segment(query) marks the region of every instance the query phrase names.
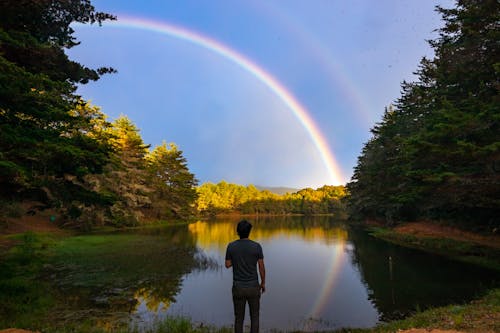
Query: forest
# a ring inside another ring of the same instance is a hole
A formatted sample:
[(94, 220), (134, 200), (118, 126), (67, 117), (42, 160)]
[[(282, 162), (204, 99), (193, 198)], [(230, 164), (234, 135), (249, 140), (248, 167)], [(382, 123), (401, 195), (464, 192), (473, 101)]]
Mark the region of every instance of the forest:
[(383, 118), (371, 131), (372, 137), (364, 146), (348, 188), (349, 196), (348, 206), (352, 218), (373, 219), (391, 226), (400, 221), (428, 220), (449, 223), (470, 229), (495, 231), (499, 228), (500, 204), (500, 109), (499, 88), (500, 61), (499, 26), (500, 8), (497, 1), (482, 1), (462, 0), (452, 9), (436, 8), (443, 18), (444, 26), (438, 30), (439, 37), (429, 42), (435, 54), (433, 59), (423, 58), (416, 73), (418, 79), (414, 82), (403, 82), (401, 94), (394, 104), (386, 108)]
[(40, 208), (51, 207), (57, 210), (66, 226), (84, 227), (97, 224), (132, 225), (144, 220), (173, 217), (182, 218), (190, 214), (190, 208), (196, 197), (196, 178), (189, 171), (181, 150), (173, 143), (165, 143), (152, 149), (143, 142), (138, 129), (130, 119), (123, 115), (111, 122), (99, 108), (91, 105), (76, 94), (76, 86), (100, 79), (101, 75), (116, 72), (113, 68), (90, 69), (68, 58), (64, 51), (78, 45), (70, 25), (74, 22), (100, 24), (106, 20), (115, 20), (114, 16), (96, 11), (88, 0), (76, 1), (2, 1), (0, 6), (0, 198), (4, 206), (17, 202), (28, 201), (42, 203)]
[(146, 221), (173, 218), (186, 218), (196, 214), (211, 216), (222, 213), (259, 214), (329, 214), (341, 212), (346, 195), (350, 217), (354, 219), (374, 219), (389, 225), (402, 221), (427, 220), (452, 222), (466, 227), (491, 230), (499, 227), (500, 206), (499, 49), (498, 17), (499, 7), (496, 1), (459, 0), (453, 9), (437, 8), (444, 20), (444, 27), (439, 30), (439, 37), (429, 42), (435, 53), (432, 59), (422, 58), (415, 82), (403, 82), (401, 96), (385, 110), (382, 120), (372, 128), (372, 137), (364, 146), (348, 187), (328, 186), (279, 195), (259, 190), (253, 185), (244, 186), (224, 182), (199, 185), (195, 175), (191, 173), (182, 151), (172, 142), (153, 147), (144, 142), (136, 125), (125, 114), (110, 122), (105, 113), (77, 95), (77, 87), (117, 71), (108, 67), (93, 69), (69, 59), (64, 51), (80, 44), (73, 35), (72, 23), (98, 24), (116, 18), (112, 15), (96, 11), (89, 0), (61, 2), (20, 0), (0, 3), (0, 199), (4, 210), (15, 203), (29, 201), (56, 209), (64, 225), (81, 227), (106, 224), (131, 225)]
[(280, 195), (267, 190), (259, 190), (256, 186), (252, 185), (245, 186), (222, 181), (216, 184), (210, 183), (205, 183), (197, 188), (198, 198), (196, 204), (197, 211), (202, 215), (212, 216), (223, 213), (256, 214), (289, 215), (294, 214), (307, 215), (330, 214), (338, 216), (343, 216), (344, 208), (343, 200), (346, 194), (345, 186), (332, 186), (326, 185), (317, 189), (307, 188), (294, 192)]

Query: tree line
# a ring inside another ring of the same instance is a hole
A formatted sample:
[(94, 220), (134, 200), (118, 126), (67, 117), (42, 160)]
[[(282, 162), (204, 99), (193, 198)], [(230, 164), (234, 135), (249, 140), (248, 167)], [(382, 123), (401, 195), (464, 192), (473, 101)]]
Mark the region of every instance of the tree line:
[(163, 144), (151, 150), (143, 141), (137, 127), (124, 115), (112, 122), (107, 121), (105, 114), (96, 107), (88, 104), (76, 93), (77, 85), (100, 79), (100, 75), (116, 72), (113, 68), (106, 67), (91, 69), (68, 58), (65, 51), (79, 44), (70, 25), (75, 22), (92, 24), (115, 19), (112, 15), (96, 11), (89, 0), (55, 1), (51, 0), (7, 0), (0, 2), (0, 201), (5, 202), (32, 200), (56, 208), (68, 223), (80, 226), (103, 223), (131, 225), (148, 218), (182, 217), (188, 215), (196, 196), (196, 178), (188, 170), (185, 158), (175, 144)]
[(500, 7), (497, 0), (458, 0), (453, 9), (435, 8), (443, 17), (444, 27), (438, 30), (440, 36), (429, 42), (435, 53), (434, 59), (423, 58), (417, 71), (418, 79), (414, 82), (403, 82), (401, 95), (397, 101), (386, 109), (382, 119), (371, 131), (373, 137), (364, 145), (351, 181), (347, 187), (350, 194), (349, 209), (353, 217), (375, 219), (390, 224), (400, 221), (423, 219), (438, 221), (452, 221), (466, 227), (494, 229), (499, 227), (500, 205), (500, 109), (499, 88), (500, 60), (499, 27)]
[(278, 215), (297, 214), (305, 215), (324, 214), (332, 214), (341, 215), (343, 212), (343, 204), (342, 199), (346, 196), (345, 186), (332, 186), (326, 185), (317, 189), (306, 188), (292, 193), (286, 193), (282, 195), (276, 194), (268, 190), (259, 190), (253, 185), (243, 186), (222, 181), (216, 184), (212, 183), (205, 183), (197, 188), (198, 198), (196, 204), (196, 208), (201, 215), (213, 216), (219, 214), (235, 213), (242, 214), (274, 214)]

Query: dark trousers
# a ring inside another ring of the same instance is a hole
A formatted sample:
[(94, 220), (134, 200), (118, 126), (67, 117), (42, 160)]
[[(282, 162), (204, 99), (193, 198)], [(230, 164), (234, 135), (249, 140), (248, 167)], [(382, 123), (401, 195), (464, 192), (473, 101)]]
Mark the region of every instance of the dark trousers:
[(251, 333), (259, 333), (259, 323), (260, 291), (260, 287), (245, 288), (235, 287), (233, 286), (232, 290), (234, 310), (235, 319), (234, 330), (235, 333), (243, 333), (243, 324), (244, 320), (246, 303), (248, 302), (249, 306), (251, 323)]

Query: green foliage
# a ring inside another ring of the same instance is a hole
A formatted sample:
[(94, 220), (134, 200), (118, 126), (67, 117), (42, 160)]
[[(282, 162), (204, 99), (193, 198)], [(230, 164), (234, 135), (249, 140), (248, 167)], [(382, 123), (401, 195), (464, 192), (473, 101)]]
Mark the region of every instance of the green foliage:
[(415, 314), (406, 319), (389, 323), (379, 325), (373, 329), (359, 330), (355, 332), (394, 332), (407, 329), (424, 328), (428, 330), (434, 329), (464, 331), (495, 332), (500, 329), (499, 312), (500, 314), (500, 289), (493, 289), (481, 298), (468, 304), (460, 304), (426, 310)]
[[(139, 130), (129, 117), (122, 115), (111, 123), (106, 122), (105, 116), (96, 117), (97, 120), (87, 134), (112, 147), (109, 163), (104, 167), (102, 174), (90, 174), (84, 177), (84, 182), (88, 193), (97, 193), (96, 198), (82, 197), (86, 192), (81, 190), (80, 195), (82, 204), (71, 203), (80, 213), (69, 222), (76, 226), (112, 224), (118, 226), (132, 226), (150, 220), (156, 220), (172, 218), (186, 218), (191, 216), (193, 203), (196, 197), (196, 192), (194, 188), (196, 181), (193, 174), (189, 172), (186, 160), (179, 149), (173, 144), (156, 147), (153, 151), (149, 151), (149, 145), (144, 143)], [(88, 106), (93, 112), (97, 113), (98, 109)]]
[(146, 161), (146, 168), (149, 174), (150, 183), (154, 185), (155, 189), (151, 195), (152, 199), (150, 214), (158, 218), (172, 217), (179, 218), (185, 218), (191, 216), (194, 210), (194, 203), (197, 197), (196, 187), (197, 181), (194, 176), (189, 170), (187, 164), (187, 160), (183, 157), (182, 152), (175, 144), (171, 143), (168, 146), (164, 141), (161, 145), (156, 147), (145, 157)]
[(41, 269), (43, 264), (43, 254), (48, 247), (53, 244), (53, 240), (49, 237), (32, 233), (27, 233), (16, 236), (20, 244), (8, 253), (3, 254), (0, 263), (0, 327), (9, 327), (14, 317), (18, 326), (31, 327), (53, 305), (54, 299), (46, 292), (47, 288), (47, 284), (38, 279), (38, 273)]
[[(81, 177), (87, 174), (100, 172), (106, 163), (109, 150), (106, 146), (86, 134), (86, 129), (94, 120), (94, 114), (82, 114), (71, 112), (81, 104), (79, 96), (75, 95), (76, 84), (98, 79), (101, 74), (113, 71), (105, 68), (93, 70), (70, 60), (63, 51), (78, 44), (72, 35), (73, 31), (69, 25), (74, 22), (92, 23), (114, 18), (107, 14), (96, 12), (87, 0), (64, 2), (44, 0), (45, 1), (2, 1), (0, 7), (0, 197), (15, 199), (29, 196), (38, 191), (47, 183), (58, 182), (69, 176)], [(44, 200), (51, 200), (58, 192), (47, 194)]]
[(139, 130), (131, 120), (122, 114), (111, 125), (108, 130), (110, 141), (114, 151), (112, 158), (112, 162), (108, 164), (103, 174), (96, 177), (98, 190), (114, 193), (117, 199), (110, 209), (113, 222), (119, 225), (134, 225), (138, 223), (143, 216), (142, 209), (145, 209), (151, 205), (151, 200), (149, 196), (153, 189), (147, 181), (147, 174), (145, 168), (145, 157), (149, 146), (144, 143), (140, 135)]
[(382, 121), (372, 129), (373, 136), (364, 147), (348, 188), (350, 195), (349, 205), (352, 216), (382, 220), (389, 224), (402, 220), (428, 219), (457, 221), (470, 228), (493, 229), (498, 226), (498, 217), (500, 213), (500, 149), (500, 116), (498, 88), (499, 73), (498, 68), (498, 20), (500, 9), (496, 1), (459, 0), (456, 8), (450, 9), (437, 8), (446, 23), (440, 31), (440, 37), (430, 43), (435, 52), (434, 60), (423, 59), (417, 72), (419, 80), (413, 83), (403, 83), (401, 96), (393, 107), (387, 108)]
[[(96, 11), (89, 0), (56, 1), (52, 0), (29, 1), (25, 0), (16, 1), (8, 0), (0, 2), (0, 200), (9, 201), (35, 200), (41, 201), (57, 209), (63, 217), (60, 221), (66, 226), (88, 229), (97, 224), (134, 225), (144, 220), (151, 213), (153, 200), (162, 200), (163, 210), (156, 207), (155, 214), (159, 219), (168, 216), (187, 217), (194, 198), (195, 179), (187, 170), (186, 162), (179, 150), (170, 150), (164, 157), (171, 162), (162, 161), (164, 169), (177, 173), (171, 183), (151, 182), (149, 163), (145, 160), (149, 146), (144, 143), (137, 128), (129, 118), (122, 116), (110, 124), (100, 109), (85, 102), (75, 93), (77, 86), (99, 78), (102, 74), (114, 72), (111, 68), (90, 69), (69, 59), (64, 51), (80, 44), (73, 35), (72, 23), (98, 23), (115, 18), (111, 15)], [(153, 193), (169, 193), (160, 197)]]
[(293, 214), (302, 214), (306, 215), (321, 214), (342, 214), (343, 206), (340, 200), (346, 195), (344, 186), (330, 186), (326, 185), (315, 190), (309, 188), (303, 189), (294, 193), (287, 193), (283, 195), (279, 195), (266, 190), (259, 191), (254, 185), (246, 186), (228, 183), (222, 180), (219, 184), (205, 183), (197, 188), (198, 195), (197, 206), (198, 211), (202, 214), (209, 215), (213, 215), (224, 213), (236, 212), (244, 214), (274, 214), (278, 215)]

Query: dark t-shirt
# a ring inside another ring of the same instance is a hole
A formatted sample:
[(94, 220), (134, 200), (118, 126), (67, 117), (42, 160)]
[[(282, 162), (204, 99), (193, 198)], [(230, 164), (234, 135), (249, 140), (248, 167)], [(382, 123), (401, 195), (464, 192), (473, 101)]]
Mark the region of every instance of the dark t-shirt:
[(248, 239), (241, 239), (231, 242), (227, 247), (225, 259), (227, 260), (231, 260), (233, 269), (233, 286), (246, 288), (253, 287), (258, 287), (259, 285), (257, 270), (257, 263), (258, 259), (263, 259), (263, 254), (261, 245), (258, 243)]

